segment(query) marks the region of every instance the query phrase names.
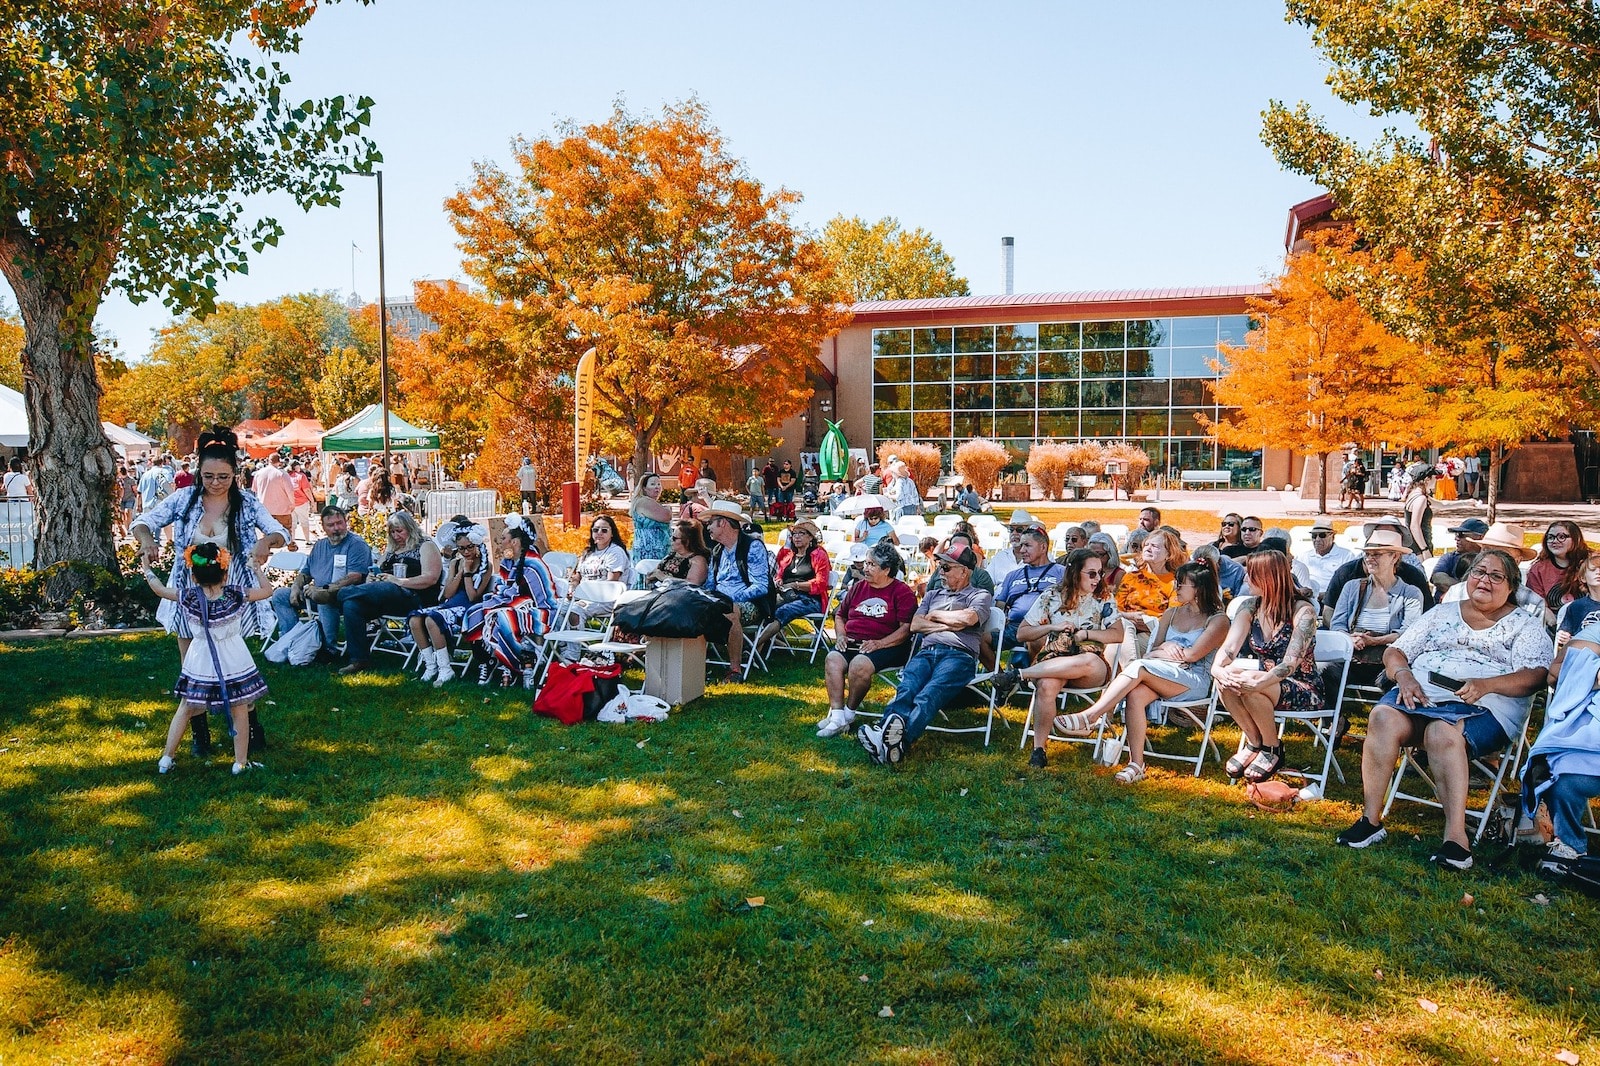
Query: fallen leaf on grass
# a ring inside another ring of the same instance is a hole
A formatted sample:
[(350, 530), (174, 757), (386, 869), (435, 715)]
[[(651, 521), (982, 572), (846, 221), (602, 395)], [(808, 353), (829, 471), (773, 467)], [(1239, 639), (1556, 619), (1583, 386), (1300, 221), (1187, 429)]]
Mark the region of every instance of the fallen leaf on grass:
[(1552, 1056), (1557, 1061), (1567, 1064), (1567, 1066), (1579, 1066), (1581, 1060), (1579, 1055), (1567, 1049), (1563, 1048)]
[(1460, 901), (1461, 906), (1466, 907), (1472, 906), (1475, 901), (1475, 897), (1469, 893), (1464, 893)]
[(890, 1018), (895, 1016), (895, 1013), (890, 1005), (885, 1005), (878, 1013), (878, 1017), (883, 1018)]
[(864, 974), (859, 976), (859, 980), (863, 983), (869, 983), (869, 977)]
[(1544, 894), (1540, 893), (1531, 898), (1533, 902), (1541, 906), (1548, 906), (1551, 902)]
[(742, 819), (743, 815), (741, 811), (737, 809), (733, 809), (731, 812), (733, 817), (738, 819)]
[(1437, 1013), (1439, 1006), (1435, 1002), (1423, 997), (1419, 997), (1417, 1001), (1419, 1007), (1425, 1011), (1431, 1013)]
[(1375, 969), (1374, 975), (1377, 980), (1384, 980), (1384, 972), (1380, 969)]
[(964, 797), (969, 793), (969, 789), (965, 788), (961, 788), (959, 795), (960, 797)]
[(765, 903), (765, 896), (755, 896), (753, 897), (748, 897), (745, 902), (752, 908), (764, 907)]
[(636, 743), (636, 748), (643, 749), (650, 739), (651, 738), (647, 737)]
[(522, 920), (528, 918), (528, 913), (524, 912), (522, 913), (518, 913), (513, 916), (515, 920)]
[(875, 925), (875, 920), (871, 919), (866, 920), (861, 924), (865, 927), (869, 927)]

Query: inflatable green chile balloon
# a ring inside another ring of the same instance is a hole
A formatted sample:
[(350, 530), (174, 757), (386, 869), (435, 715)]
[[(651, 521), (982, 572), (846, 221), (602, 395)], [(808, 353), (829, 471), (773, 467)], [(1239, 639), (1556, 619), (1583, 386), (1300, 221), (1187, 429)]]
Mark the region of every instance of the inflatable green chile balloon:
[(838, 423), (829, 421), (827, 430), (820, 444), (818, 463), (820, 481), (842, 481), (846, 475), (848, 460), (848, 446), (844, 435)]

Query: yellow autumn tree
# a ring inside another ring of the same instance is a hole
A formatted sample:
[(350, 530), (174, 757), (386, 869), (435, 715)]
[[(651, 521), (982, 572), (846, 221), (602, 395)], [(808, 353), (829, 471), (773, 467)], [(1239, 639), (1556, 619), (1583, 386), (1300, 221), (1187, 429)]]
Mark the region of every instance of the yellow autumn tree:
[(1220, 406), (1229, 410), (1218, 422), (1207, 422), (1209, 433), (1224, 445), (1242, 448), (1280, 448), (1319, 458), (1319, 513), (1326, 512), (1326, 456), (1347, 441), (1407, 440), (1426, 423), (1433, 402), (1418, 373), (1421, 357), (1418, 347), (1383, 328), (1339, 282), (1344, 260), (1363, 254), (1349, 248), (1345, 235), (1317, 235), (1310, 250), (1292, 254), (1267, 295), (1250, 300), (1249, 311), (1260, 323), (1242, 346), (1224, 345), (1214, 394)]

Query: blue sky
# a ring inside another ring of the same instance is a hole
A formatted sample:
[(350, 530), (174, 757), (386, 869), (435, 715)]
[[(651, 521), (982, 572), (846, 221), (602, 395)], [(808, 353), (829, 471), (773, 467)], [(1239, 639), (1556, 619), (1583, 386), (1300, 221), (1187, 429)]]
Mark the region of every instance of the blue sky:
[[(1225, 3), (811, 3), (807, 5), (601, 2), (555, 5), (477, 0), (382, 0), (326, 7), (311, 20), (303, 53), (289, 62), (298, 95), (367, 94), (377, 101), (373, 134), (385, 156), (387, 275), (390, 296), (406, 292), (413, 278), (459, 276), (459, 256), (441, 202), (469, 177), (474, 160), (506, 160), (512, 137), (546, 135), (560, 119), (602, 120), (619, 96), (637, 113), (697, 95), (756, 179), (802, 193), (796, 221), (818, 229), (835, 214), (891, 215), (940, 239), (978, 294), (1001, 291), (999, 238), (1016, 240), (1018, 292), (1252, 282), (1273, 273), (1280, 259), (1287, 206), (1316, 192), (1306, 180), (1283, 172), (1259, 141), (1260, 113), (1270, 99), (1307, 100), (1340, 128), (1370, 138), (1376, 123), (1335, 103), (1324, 85), (1325, 66), (1303, 29), (1284, 23), (1281, 1), (1229, 0)], [(253, 258), (250, 275), (228, 282), (223, 298), (246, 303), (311, 289), (349, 292), (355, 242), (355, 288), (370, 300), (378, 289), (372, 183), (357, 179), (341, 207), (310, 213), (264, 199), (288, 229), (282, 244)], [(113, 296), (98, 318), (130, 355), (141, 356), (169, 315), (156, 301), (135, 307)]]

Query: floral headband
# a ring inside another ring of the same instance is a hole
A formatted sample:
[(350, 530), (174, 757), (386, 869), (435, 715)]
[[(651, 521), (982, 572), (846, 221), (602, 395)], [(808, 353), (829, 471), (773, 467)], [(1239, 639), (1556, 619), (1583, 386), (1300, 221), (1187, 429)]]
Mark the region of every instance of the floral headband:
[(528, 526), (524, 518), (520, 513), (513, 512), (506, 515), (504, 519), (505, 526), (509, 529), (520, 529), (531, 534), (532, 530)]
[(216, 547), (214, 560), (202, 554), (200, 549), (206, 545), (192, 545), (185, 550), (184, 560), (191, 570), (200, 565), (209, 565), (213, 563), (226, 571), (231, 565), (231, 556), (226, 548)]

